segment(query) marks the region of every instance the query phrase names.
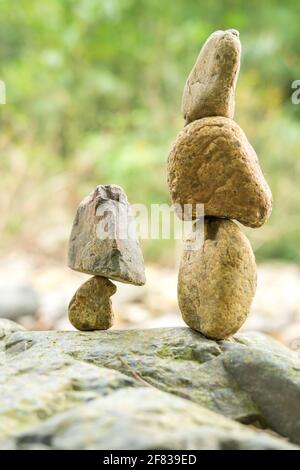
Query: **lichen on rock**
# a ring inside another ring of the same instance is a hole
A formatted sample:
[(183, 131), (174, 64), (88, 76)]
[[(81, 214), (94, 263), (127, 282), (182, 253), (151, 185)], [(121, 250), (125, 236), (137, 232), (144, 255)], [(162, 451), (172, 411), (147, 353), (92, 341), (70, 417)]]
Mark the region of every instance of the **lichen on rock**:
[(165, 328), (161, 329), (85, 332), (35, 332), (18, 330), (17, 326), (7, 331), (0, 341), (0, 347), (3, 352), (0, 356), (0, 449), (162, 449), (300, 449), (286, 441), (287, 437), (300, 444), (299, 409), (295, 404), (300, 392), (300, 363), (296, 355), (275, 341), (262, 334), (241, 334), (228, 341), (213, 341), (188, 328)]

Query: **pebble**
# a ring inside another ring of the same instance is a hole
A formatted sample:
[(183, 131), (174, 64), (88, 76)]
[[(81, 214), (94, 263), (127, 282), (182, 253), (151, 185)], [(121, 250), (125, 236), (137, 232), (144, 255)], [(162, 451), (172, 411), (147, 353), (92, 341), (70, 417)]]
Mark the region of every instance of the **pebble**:
[(68, 309), (69, 319), (71, 323), (76, 329), (84, 331), (99, 330), (104, 330), (108, 329), (112, 326), (113, 320), (112, 304), (110, 298), (116, 292), (117, 288), (112, 282), (105, 278), (97, 276), (94, 276), (80, 286), (70, 302)]

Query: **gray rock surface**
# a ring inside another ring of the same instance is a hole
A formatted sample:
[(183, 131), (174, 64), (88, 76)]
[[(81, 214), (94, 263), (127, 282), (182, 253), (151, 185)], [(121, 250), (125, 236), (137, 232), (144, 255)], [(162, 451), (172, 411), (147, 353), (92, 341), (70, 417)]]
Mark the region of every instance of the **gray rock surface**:
[(20, 325), (8, 319), (0, 318), (0, 339), (6, 338), (5, 337), (5, 336), (16, 331), (25, 331), (25, 329)]
[[(4, 449), (138, 449), (142, 448), (205, 449), (288, 449), (294, 447), (278, 434), (287, 436), (295, 442), (300, 442), (298, 411), (294, 408), (294, 415), (288, 410), (295, 406), (300, 388), (297, 379), (299, 373), (299, 362), (292, 352), (265, 336), (257, 334), (240, 335), (230, 341), (216, 342), (186, 328), (97, 332), (44, 332), (14, 331), (10, 326), (0, 340), (0, 447)], [(285, 396), (285, 400), (274, 399), (281, 394)]]
[(127, 283), (142, 285), (146, 283), (143, 256), (136, 237), (134, 222), (126, 195), (120, 186), (113, 185), (106, 185), (104, 186), (97, 186), (95, 190), (80, 203), (73, 225), (69, 242), (68, 263), (71, 269), (93, 275), (100, 276)]
[(259, 408), (267, 426), (284, 435), (289, 436), (292, 441), (300, 443), (300, 362), (298, 358), (293, 359), (288, 355), (283, 354), (276, 351), (272, 354), (267, 354), (261, 343), (259, 348), (250, 351), (242, 345), (229, 353), (224, 358), (224, 364), (226, 369), (239, 385), (242, 389), (247, 390), (248, 393)]
[(266, 450), (292, 450), (293, 446), (261, 431), (254, 431), (244, 426), (181, 398), (169, 395), (158, 390), (142, 387), (136, 388), (122, 389), (96, 399), (86, 404), (58, 415), (31, 429), (16, 436), (14, 440), (6, 440), (7, 448), (14, 449), (32, 449), (39, 448), (61, 450), (67, 449), (72, 450), (82, 449), (89, 450), (99, 449), (103, 450), (134, 449), (180, 449), (241, 450), (245, 449)]
[(182, 101), (182, 111), (187, 124), (193, 121), (204, 117), (217, 116), (221, 116), (233, 118), (235, 106), (235, 90), (240, 64), (241, 47), (238, 31), (230, 29), (225, 31), (216, 31), (209, 37), (203, 46), (185, 85)]

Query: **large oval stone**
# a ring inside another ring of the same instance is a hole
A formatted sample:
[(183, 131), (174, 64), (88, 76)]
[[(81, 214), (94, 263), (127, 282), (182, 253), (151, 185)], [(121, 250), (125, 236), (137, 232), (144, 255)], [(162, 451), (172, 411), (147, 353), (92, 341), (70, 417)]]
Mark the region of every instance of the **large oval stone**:
[[(256, 269), (255, 258), (249, 241), (234, 222), (225, 219), (207, 218), (204, 225), (204, 241), (200, 248), (185, 250), (182, 257), (178, 279), (178, 302), (184, 321), (192, 328), (211, 338), (221, 340), (237, 332), (247, 318), (256, 288)], [(195, 230), (201, 230), (198, 226)]]

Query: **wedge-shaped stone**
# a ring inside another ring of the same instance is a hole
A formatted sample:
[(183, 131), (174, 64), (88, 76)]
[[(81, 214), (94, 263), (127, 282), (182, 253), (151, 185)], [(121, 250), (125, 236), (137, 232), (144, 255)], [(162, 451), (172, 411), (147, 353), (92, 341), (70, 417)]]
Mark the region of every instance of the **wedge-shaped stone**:
[(110, 298), (116, 292), (117, 288), (111, 281), (106, 278), (98, 276), (94, 276), (78, 288), (69, 305), (68, 309), (69, 319), (72, 325), (79, 330), (85, 331), (100, 330), (105, 330), (111, 327), (113, 323), (113, 317), (112, 304)]
[(110, 278), (118, 281), (140, 285), (145, 284), (144, 259), (136, 237), (134, 221), (131, 213), (131, 209), (124, 192), (120, 187), (113, 185), (99, 186), (87, 197), (79, 205), (73, 225), (69, 243), (68, 264), (71, 269), (89, 274)]
[(226, 31), (216, 31), (210, 36), (202, 48), (195, 64), (189, 76), (184, 89), (182, 104), (182, 111), (187, 124), (193, 121), (204, 117), (213, 116), (221, 116), (233, 118), (235, 105), (235, 90), (240, 64), (241, 47), (238, 30), (228, 30)]
[[(192, 328), (211, 338), (221, 340), (237, 332), (247, 318), (256, 288), (256, 269), (255, 258), (248, 240), (235, 223), (228, 220), (213, 218), (207, 218), (204, 224), (204, 243), (195, 249), (189, 249), (184, 251), (181, 262), (178, 279), (178, 302), (184, 321)], [(201, 223), (197, 220), (195, 230), (201, 230)]]
[(231, 119), (220, 117), (212, 117), (198, 120), (185, 127), (178, 135), (169, 155), (168, 162), (168, 181), (172, 202), (178, 204), (183, 208), (185, 204), (194, 204), (192, 218), (196, 218), (196, 204), (204, 204), (204, 215), (235, 219), (247, 226), (258, 227), (264, 224), (270, 215), (272, 207), (272, 195), (262, 173), (257, 156), (241, 128)]

